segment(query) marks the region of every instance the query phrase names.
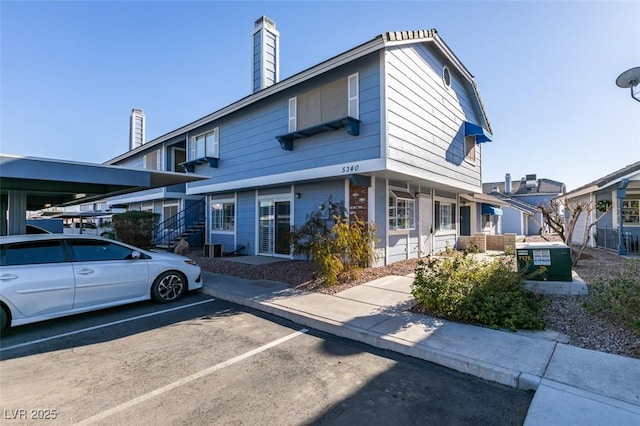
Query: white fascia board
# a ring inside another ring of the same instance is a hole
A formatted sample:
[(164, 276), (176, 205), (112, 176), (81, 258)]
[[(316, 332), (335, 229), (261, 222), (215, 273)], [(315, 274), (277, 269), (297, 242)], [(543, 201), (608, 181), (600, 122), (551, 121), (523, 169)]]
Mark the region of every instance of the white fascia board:
[[(107, 199), (107, 205), (129, 204), (143, 202), (154, 201), (158, 201), (162, 200), (166, 197), (164, 191), (160, 191), (162, 192), (157, 192), (152, 194), (148, 194), (139, 196), (130, 196), (125, 198), (111, 199)], [(185, 194), (181, 194), (182, 196)]]
[(246, 179), (237, 180), (221, 183), (214, 183), (195, 187), (187, 186), (187, 194), (200, 194), (244, 190), (263, 186), (287, 184), (307, 181), (317, 179), (334, 178), (336, 179), (345, 178), (350, 174), (361, 174), (374, 173), (385, 169), (385, 159), (374, 159), (370, 160), (349, 162), (349, 164), (358, 165), (358, 172), (342, 172), (343, 164), (339, 164), (311, 169), (295, 171)]
[(605, 188), (599, 188), (595, 185), (594, 185), (587, 187), (580, 190), (568, 192), (568, 193), (560, 195), (555, 198), (560, 199), (571, 199), (579, 197), (589, 193), (598, 191)]
[(410, 176), (412, 177), (411, 181), (420, 180), (424, 180), (443, 185), (460, 192), (482, 193), (482, 189), (481, 185), (475, 186), (455, 180), (447, 176), (431, 173), (425, 173), (425, 171), (416, 167), (402, 163), (392, 159), (388, 159), (387, 166), (387, 170)]
[(640, 180), (640, 171), (636, 170), (609, 182), (605, 185), (601, 187), (598, 187), (598, 191), (603, 190), (619, 183), (625, 178), (629, 180), (629, 181), (633, 181)]

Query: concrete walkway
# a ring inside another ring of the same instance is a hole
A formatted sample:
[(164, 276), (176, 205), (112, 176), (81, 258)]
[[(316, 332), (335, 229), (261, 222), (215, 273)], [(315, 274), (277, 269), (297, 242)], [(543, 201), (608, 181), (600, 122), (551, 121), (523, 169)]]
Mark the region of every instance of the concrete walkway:
[(329, 333), (432, 362), (461, 372), (516, 388), (536, 391), (525, 422), (526, 426), (573, 425), (640, 425), (640, 360), (621, 356), (583, 349), (564, 344), (565, 336), (551, 332), (508, 332), (452, 322), (409, 312), (413, 302), (410, 289), (413, 278), (409, 276), (389, 276), (330, 295), (293, 290), (284, 284), (266, 280), (253, 281), (203, 271), (204, 286), (203, 293), (285, 318), (299, 324)]

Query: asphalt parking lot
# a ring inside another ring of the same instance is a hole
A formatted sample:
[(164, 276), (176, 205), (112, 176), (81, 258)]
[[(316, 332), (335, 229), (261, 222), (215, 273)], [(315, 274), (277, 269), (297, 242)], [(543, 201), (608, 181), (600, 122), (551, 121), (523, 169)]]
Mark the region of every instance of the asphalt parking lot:
[(442, 425), (522, 424), (533, 394), (490, 383), (425, 362), (300, 327), (295, 324), (227, 302), (194, 293), (175, 304), (161, 305), (147, 302), (15, 328), (2, 336), (0, 370), (0, 415), (4, 424), (129, 424), (142, 425), (189, 424), (434, 424)]

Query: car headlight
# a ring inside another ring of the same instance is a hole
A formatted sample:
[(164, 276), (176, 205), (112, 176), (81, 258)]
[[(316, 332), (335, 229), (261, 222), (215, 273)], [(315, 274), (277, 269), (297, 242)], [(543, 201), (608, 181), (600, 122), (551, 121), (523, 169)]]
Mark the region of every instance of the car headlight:
[(197, 266), (198, 266), (196, 262), (194, 260), (190, 259), (186, 259), (185, 261), (184, 259), (184, 262), (190, 265)]

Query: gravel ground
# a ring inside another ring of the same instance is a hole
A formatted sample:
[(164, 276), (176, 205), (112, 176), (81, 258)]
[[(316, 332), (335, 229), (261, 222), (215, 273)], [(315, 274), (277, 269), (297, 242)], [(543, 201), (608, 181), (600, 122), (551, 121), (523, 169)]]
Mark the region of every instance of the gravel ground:
[[(569, 337), (569, 343), (574, 346), (632, 357), (640, 359), (640, 336), (629, 328), (606, 317), (595, 316), (588, 313), (582, 308), (582, 304), (588, 296), (545, 296), (549, 300), (546, 316), (547, 329), (562, 333)], [(285, 283), (294, 288), (330, 294), (334, 294), (350, 287), (390, 275), (407, 275), (413, 273), (418, 262), (414, 259), (395, 263), (386, 267), (368, 268), (358, 277), (345, 284), (325, 288), (314, 276), (312, 263), (308, 261), (284, 261), (258, 266), (239, 263), (217, 258), (200, 258), (201, 252), (192, 251), (191, 256), (207, 271), (250, 279), (267, 279)], [(587, 283), (592, 283), (594, 279), (605, 277), (628, 261), (612, 253), (596, 249), (587, 249), (575, 270)]]

